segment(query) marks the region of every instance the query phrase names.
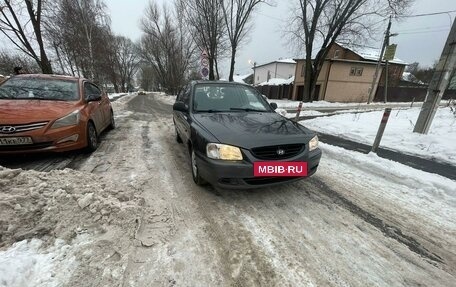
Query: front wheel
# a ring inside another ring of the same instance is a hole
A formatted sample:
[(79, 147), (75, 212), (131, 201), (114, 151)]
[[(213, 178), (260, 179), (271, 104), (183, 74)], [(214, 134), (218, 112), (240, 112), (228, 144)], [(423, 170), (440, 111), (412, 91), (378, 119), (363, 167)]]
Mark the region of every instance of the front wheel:
[(92, 122), (89, 122), (87, 126), (87, 150), (88, 152), (92, 152), (96, 150), (98, 147), (98, 135), (94, 125)]
[(196, 155), (193, 149), (194, 148), (190, 148), (190, 153), (191, 165), (192, 175), (194, 182), (198, 185), (204, 185), (205, 183), (205, 182), (201, 177), (199, 173), (199, 171), (196, 160)]
[(114, 114), (112, 110), (110, 112), (110, 120), (109, 129), (111, 130), (115, 129), (116, 125), (115, 123)]

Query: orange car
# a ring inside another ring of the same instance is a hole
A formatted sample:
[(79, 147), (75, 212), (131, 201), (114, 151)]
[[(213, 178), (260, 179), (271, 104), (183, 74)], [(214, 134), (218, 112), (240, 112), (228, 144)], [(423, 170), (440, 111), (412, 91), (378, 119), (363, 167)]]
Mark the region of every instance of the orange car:
[(110, 101), (106, 94), (100, 90), (97, 86), (86, 79), (75, 77), (35, 74), (13, 76), (0, 85), (0, 154), (51, 151), (60, 152), (85, 148), (90, 151), (94, 151), (98, 146), (98, 139), (101, 132), (106, 129), (115, 127), (114, 116)]

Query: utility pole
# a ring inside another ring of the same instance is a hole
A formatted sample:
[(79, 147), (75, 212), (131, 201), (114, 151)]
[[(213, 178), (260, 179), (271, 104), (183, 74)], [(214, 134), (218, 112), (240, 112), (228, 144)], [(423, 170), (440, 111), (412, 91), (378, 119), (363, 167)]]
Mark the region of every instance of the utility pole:
[[(395, 36), (399, 35), (395, 33), (394, 34), (390, 34), (391, 24), (391, 17), (390, 15), (387, 28), (385, 32), (385, 35), (381, 50), (374, 75), (370, 90), (367, 104), (370, 104), (374, 98), (376, 90), (377, 85), (378, 87), (379, 77), (379, 72), (382, 60), (383, 60), (384, 54), (386, 48), (389, 44), (389, 38)], [(388, 61), (386, 61), (385, 85), (385, 89), (387, 85), (388, 69)], [(385, 102), (386, 102), (387, 93), (386, 88), (384, 92)]]
[(427, 94), (413, 132), (427, 134), (429, 130), (441, 99), (448, 85), (456, 65), (456, 21), (454, 21), (450, 32), (433, 76), (428, 88)]

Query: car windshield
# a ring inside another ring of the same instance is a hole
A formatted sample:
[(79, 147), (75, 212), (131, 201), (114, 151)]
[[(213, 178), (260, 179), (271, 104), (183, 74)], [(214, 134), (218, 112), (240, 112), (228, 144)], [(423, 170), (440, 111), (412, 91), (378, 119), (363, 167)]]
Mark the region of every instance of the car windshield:
[(64, 80), (58, 79), (26, 78), (12, 78), (4, 82), (0, 87), (0, 99), (36, 99), (45, 100), (68, 101), (75, 101), (79, 99), (78, 86), (77, 81)]
[(248, 86), (228, 84), (197, 84), (194, 89), (193, 108), (194, 112), (228, 112), (237, 111), (241, 112), (244, 111), (271, 112), (272, 110), (266, 100), (255, 89)]

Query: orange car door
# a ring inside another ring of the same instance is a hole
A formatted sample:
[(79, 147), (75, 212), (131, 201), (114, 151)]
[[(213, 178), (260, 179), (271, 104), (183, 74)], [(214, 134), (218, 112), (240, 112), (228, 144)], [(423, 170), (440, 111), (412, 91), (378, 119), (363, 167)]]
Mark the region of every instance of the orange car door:
[[(98, 99), (100, 100), (92, 101), (88, 101), (88, 108), (90, 116), (90, 118), (94, 121), (97, 132), (100, 133), (102, 130), (104, 126), (104, 117), (102, 107), (102, 99)], [(89, 100), (89, 97), (96, 95), (100, 95), (101, 93), (99, 89), (95, 86), (89, 82), (85, 82), (84, 85), (84, 96), (86, 100)]]

